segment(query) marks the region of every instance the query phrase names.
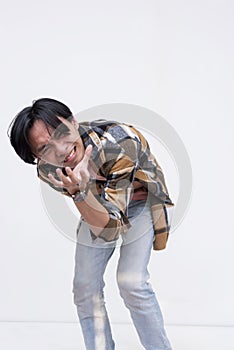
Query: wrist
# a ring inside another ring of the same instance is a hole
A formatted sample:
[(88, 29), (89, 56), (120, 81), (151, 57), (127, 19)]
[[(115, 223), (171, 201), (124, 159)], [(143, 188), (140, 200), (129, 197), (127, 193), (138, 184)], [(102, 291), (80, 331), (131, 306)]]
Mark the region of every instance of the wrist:
[(84, 201), (89, 191), (90, 187), (90, 180), (87, 184), (85, 189), (83, 190), (77, 189), (79, 190), (72, 194), (71, 195), (71, 196), (74, 202), (80, 202)]
[(68, 191), (70, 195), (70, 196), (74, 196), (76, 193), (80, 192), (80, 190), (78, 186), (75, 190), (69, 191)]
[(87, 190), (79, 191), (71, 196), (74, 202), (80, 202), (84, 201), (86, 197), (89, 190), (89, 189)]

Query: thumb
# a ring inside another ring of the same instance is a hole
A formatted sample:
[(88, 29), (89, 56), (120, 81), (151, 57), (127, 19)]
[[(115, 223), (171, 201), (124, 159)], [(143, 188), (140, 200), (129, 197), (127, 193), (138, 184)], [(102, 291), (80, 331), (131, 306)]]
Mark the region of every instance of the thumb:
[(90, 158), (92, 153), (93, 147), (92, 145), (88, 145), (86, 149), (85, 150), (84, 156), (83, 158), (83, 162), (88, 163), (88, 162)]

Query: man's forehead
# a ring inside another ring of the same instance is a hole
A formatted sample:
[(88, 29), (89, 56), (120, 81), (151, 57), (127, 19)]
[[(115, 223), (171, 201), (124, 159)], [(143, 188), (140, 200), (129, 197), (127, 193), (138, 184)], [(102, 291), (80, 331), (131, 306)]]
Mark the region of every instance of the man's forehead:
[[(37, 152), (40, 148), (46, 144), (55, 136), (56, 132), (61, 133), (67, 133), (70, 129), (71, 131), (71, 127), (74, 128), (75, 124), (78, 126), (78, 125), (77, 121), (72, 120), (72, 121), (59, 117), (57, 118), (61, 121), (60, 122), (56, 128), (52, 126), (44, 121), (40, 119), (37, 119), (34, 123), (29, 132), (29, 142), (32, 147), (34, 152)], [(77, 132), (77, 127), (75, 128)]]
[(31, 129), (32, 129), (33, 132), (42, 133), (44, 132), (47, 133), (54, 130), (54, 128), (50, 125), (41, 120), (36, 120), (33, 125)]
[(29, 141), (33, 148), (36, 149), (49, 140), (54, 130), (54, 128), (49, 125), (45, 123), (41, 120), (36, 120), (33, 125), (29, 132)]

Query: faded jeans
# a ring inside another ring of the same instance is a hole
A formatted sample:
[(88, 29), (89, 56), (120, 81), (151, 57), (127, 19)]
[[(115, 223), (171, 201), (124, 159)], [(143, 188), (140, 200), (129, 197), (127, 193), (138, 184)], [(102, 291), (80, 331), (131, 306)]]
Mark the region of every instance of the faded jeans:
[(118, 261), (117, 274), (117, 279), (120, 295), (129, 311), (134, 325), (139, 336), (140, 341), (145, 349), (150, 350), (173, 350), (165, 331), (163, 318), (161, 310), (155, 294), (149, 282), (149, 274), (147, 267), (152, 249), (154, 235), (153, 230), (150, 207), (146, 201), (132, 201), (129, 206), (128, 216), (132, 226), (127, 232), (122, 235), (121, 243), (117, 242), (105, 242), (99, 238), (92, 242), (88, 226), (83, 220), (78, 231), (78, 237), (76, 246), (75, 263), (75, 271), (73, 285), (74, 302), (76, 306), (79, 319), (83, 334), (85, 345), (87, 350), (115, 350), (115, 344), (112, 337), (110, 323), (105, 306), (103, 290), (105, 284), (103, 280), (103, 276), (108, 262), (117, 246), (120, 246), (120, 256)]

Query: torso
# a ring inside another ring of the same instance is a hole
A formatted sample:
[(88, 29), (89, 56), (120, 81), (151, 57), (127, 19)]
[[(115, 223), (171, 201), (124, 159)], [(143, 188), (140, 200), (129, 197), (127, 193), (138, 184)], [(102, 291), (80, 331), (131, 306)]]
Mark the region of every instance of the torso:
[[(133, 181), (133, 184), (134, 192), (131, 198), (131, 200), (143, 200), (147, 199), (148, 193), (147, 189), (139, 182), (137, 181)], [(98, 190), (99, 194), (101, 192), (103, 183), (106, 181), (106, 178), (95, 173), (95, 172), (91, 166), (89, 166), (89, 170), (92, 177), (96, 179), (100, 185), (97, 187), (99, 187)]]

